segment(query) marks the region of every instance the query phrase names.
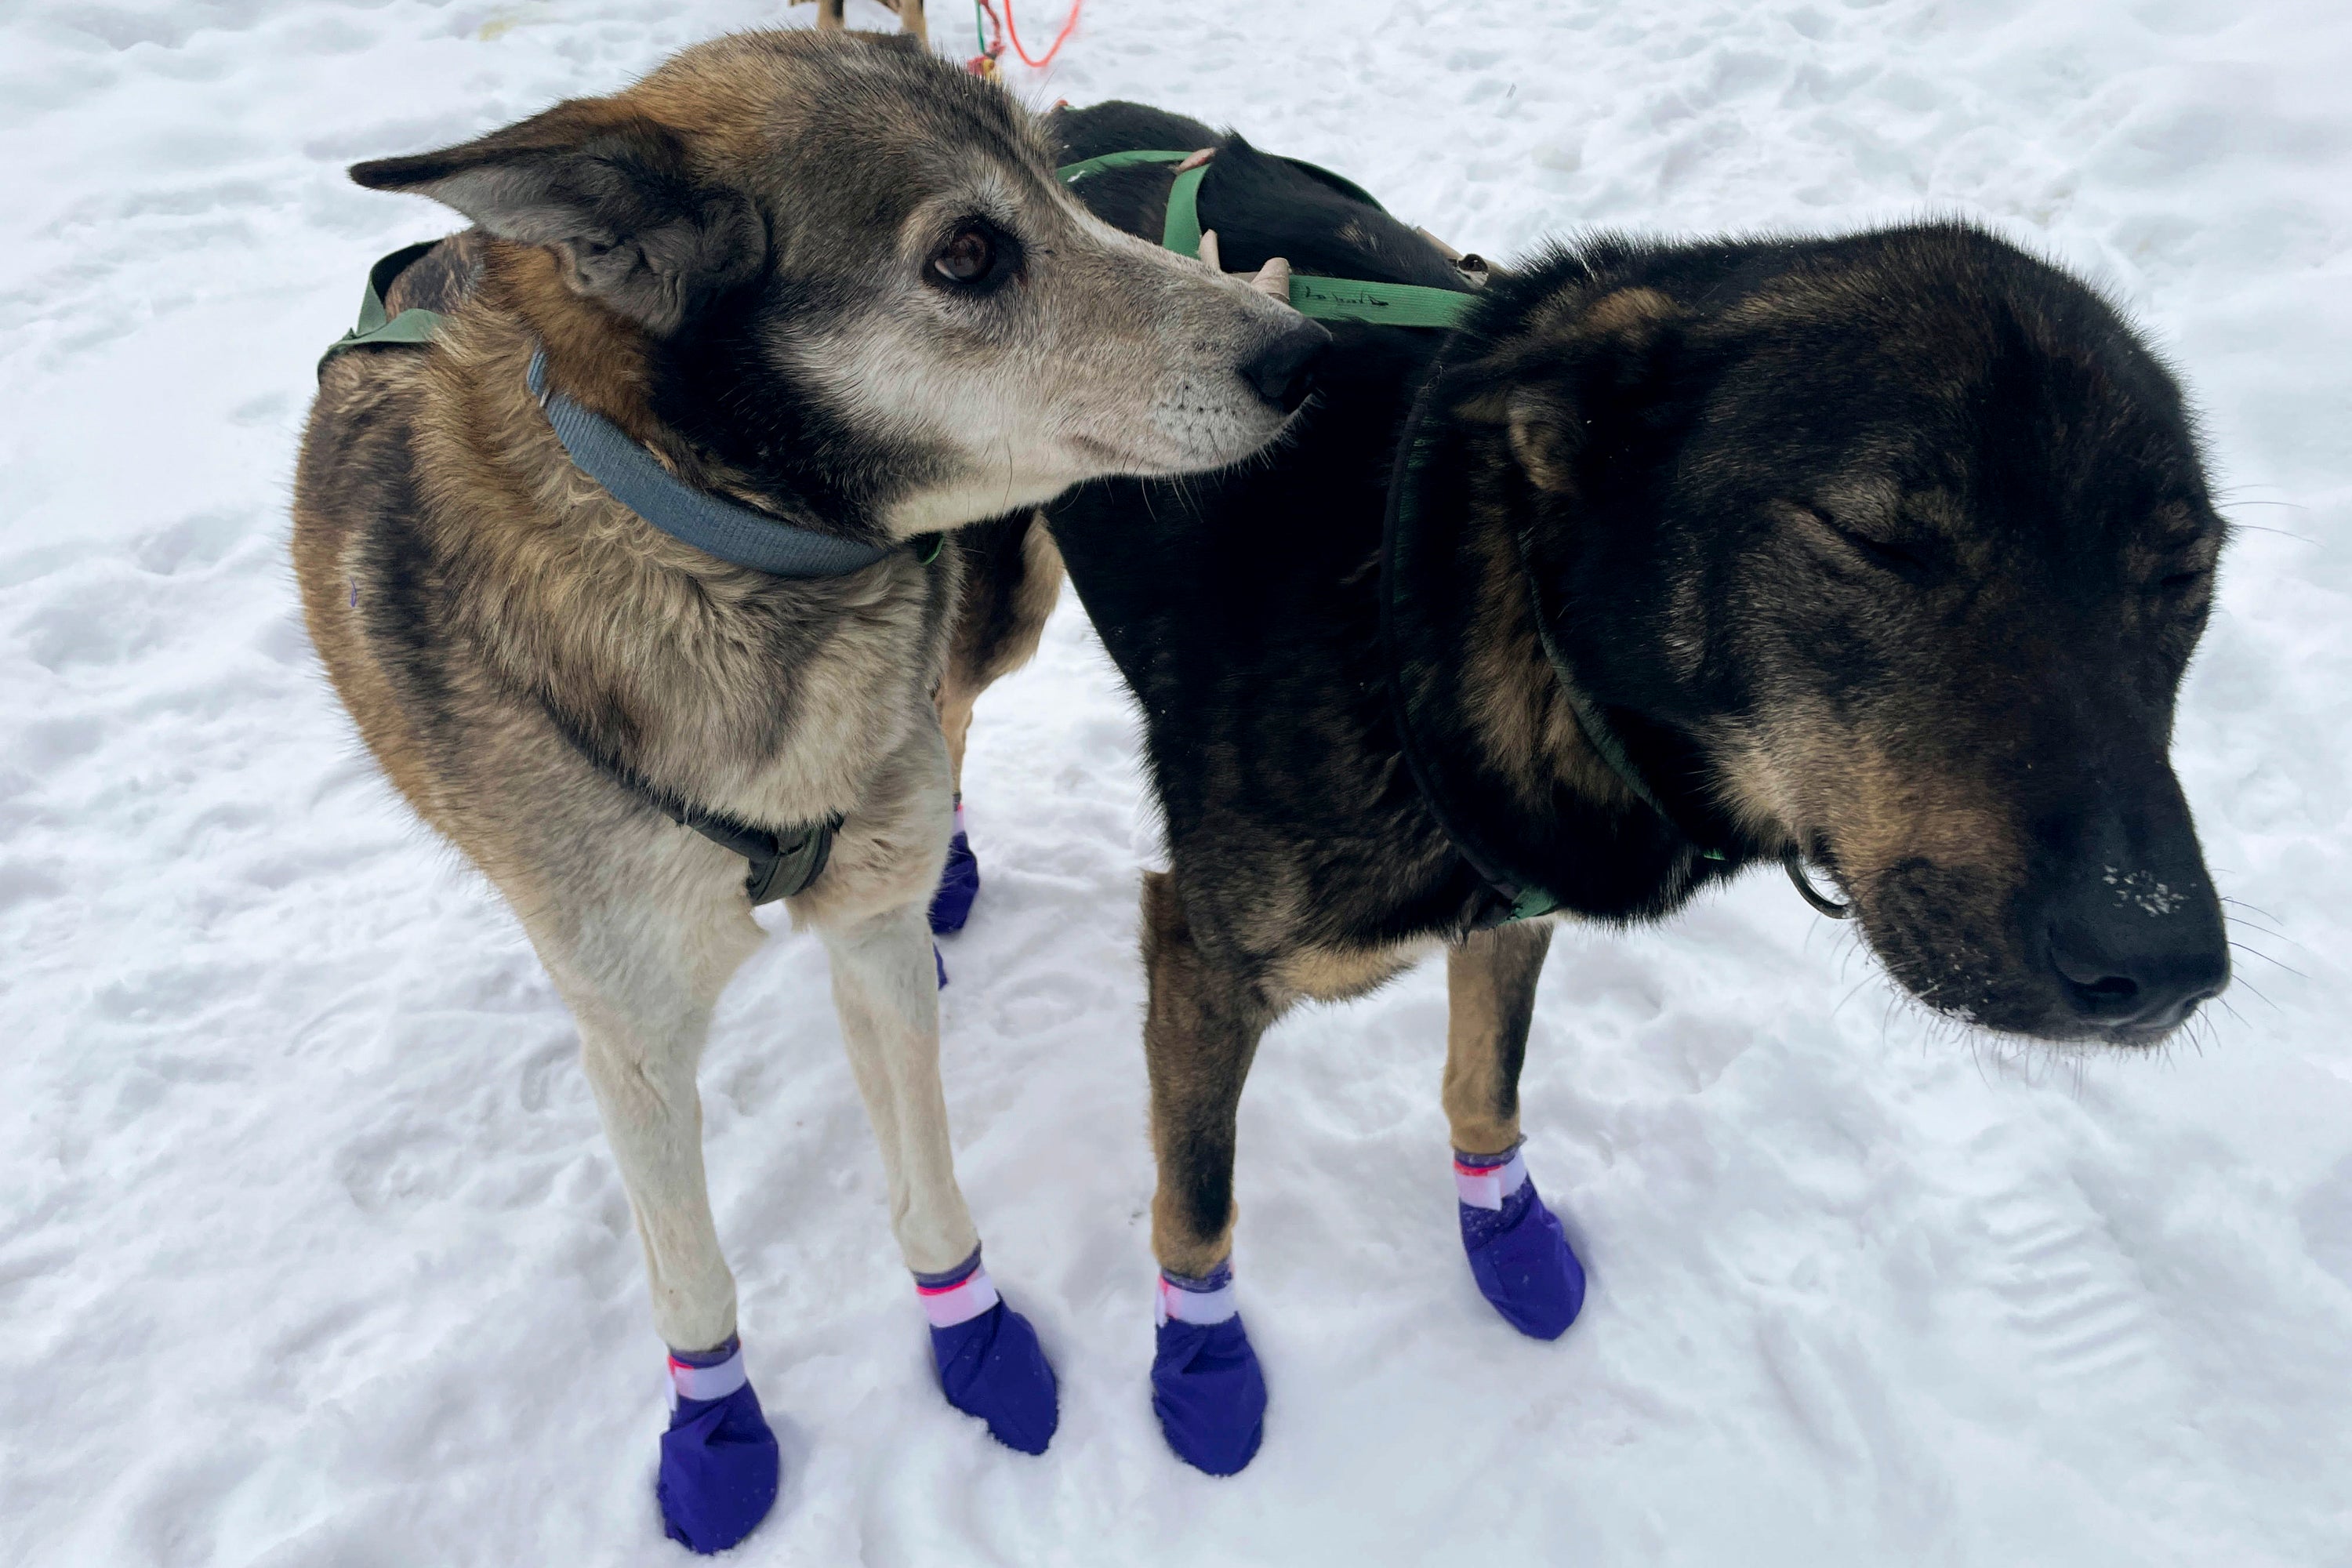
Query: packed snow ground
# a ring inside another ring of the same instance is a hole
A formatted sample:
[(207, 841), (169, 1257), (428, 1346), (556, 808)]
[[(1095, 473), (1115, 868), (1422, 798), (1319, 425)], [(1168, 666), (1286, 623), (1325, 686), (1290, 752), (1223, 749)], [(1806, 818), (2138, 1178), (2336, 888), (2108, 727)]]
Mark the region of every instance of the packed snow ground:
[[(1151, 1312), (1134, 872), (1156, 849), (1122, 695), (1073, 605), (1034, 668), (985, 700), (968, 782), (987, 885), (970, 931), (948, 945), (947, 1074), (965, 1178), (1001, 1284), (1037, 1323), (1064, 1378), (1064, 1427), (1042, 1461), (1004, 1451), (939, 1400), (812, 941), (780, 936), (732, 990), (704, 1068), (709, 1158), (754, 1375), (785, 1444), (786, 1493), (739, 1560), (762, 1563), (2347, 1563), (2352, 1552), (2352, 1050), (2344, 1033), (2351, 673), (2352, 17), (2338, 0), (1402, 3), (1097, 0), (1058, 68), (1013, 78), (1032, 100), (1143, 98), (1343, 170), (1459, 245), (1500, 256), (1581, 224), (1670, 232), (1841, 227), (1930, 211), (1969, 213), (2103, 280), (2167, 346), (2204, 409), (2240, 540), (2181, 716), (2178, 758), (2245, 948), (2230, 1008), (2162, 1059), (2008, 1060), (1898, 1006), (1864, 954), (1765, 876), (1646, 935), (1563, 934), (1546, 978), (1526, 1087), (1531, 1163), (1592, 1266), (1586, 1318), (1558, 1345), (1521, 1341), (1478, 1300), (1459, 1255), (1437, 1086), (1444, 1003), (1435, 965), (1362, 1004), (1299, 1014), (1268, 1037), (1244, 1110), (1238, 1266), (1275, 1401), (1263, 1457), (1238, 1480), (1208, 1481), (1167, 1455), (1145, 1401)], [(306, 647), (284, 558), (286, 489), (316, 353), (348, 323), (367, 263), (446, 219), (344, 182), (348, 161), (432, 147), (625, 79), (696, 38), (783, 15), (769, 4), (10, 0), (0, 31), (0, 1561), (30, 1565), (670, 1563), (649, 1492), (659, 1380), (635, 1242), (558, 1001), (496, 898), (412, 825), (354, 746)], [(958, 0), (932, 0), (941, 46), (969, 52)]]

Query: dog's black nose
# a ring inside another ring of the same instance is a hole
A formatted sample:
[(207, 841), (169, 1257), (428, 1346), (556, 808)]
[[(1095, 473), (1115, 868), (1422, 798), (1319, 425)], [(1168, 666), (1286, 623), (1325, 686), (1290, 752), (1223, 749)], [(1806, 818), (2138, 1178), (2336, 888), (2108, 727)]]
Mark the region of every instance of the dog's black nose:
[(2151, 873), (2106, 870), (2051, 907), (2046, 955), (2066, 1002), (2079, 1019), (2117, 1031), (2156, 1033), (2169, 1029), (2225, 988), (2230, 975), (2226, 939), (2209, 889), (2172, 885)]
[(1312, 321), (1301, 319), (1286, 327), (1241, 368), (1241, 374), (1265, 401), (1286, 415), (1299, 407), (1313, 390), (1313, 369), (1332, 342), (1329, 331)]

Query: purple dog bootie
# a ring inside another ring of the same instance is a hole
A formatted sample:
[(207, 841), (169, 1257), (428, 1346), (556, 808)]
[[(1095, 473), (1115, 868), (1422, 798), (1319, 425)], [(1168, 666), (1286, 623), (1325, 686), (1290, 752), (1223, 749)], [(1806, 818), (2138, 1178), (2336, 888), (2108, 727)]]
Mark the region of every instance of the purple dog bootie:
[(1480, 1290), (1507, 1322), (1527, 1335), (1544, 1340), (1557, 1339), (1576, 1319), (1584, 1298), (1585, 1278), (1558, 1220), (1540, 1198), (1517, 1147), (1506, 1155), (1454, 1154), (1460, 1226), (1470, 1265)]
[(938, 935), (950, 934), (963, 929), (980, 886), (980, 873), (967, 834), (961, 792), (954, 798), (953, 831), (941, 877), (929, 912), (930, 930)]
[(1267, 1397), (1261, 1369), (1240, 1317), (1229, 1262), (1201, 1279), (1162, 1272), (1156, 1290), (1157, 1349), (1151, 1372), (1152, 1405), (1167, 1442), (1181, 1459), (1212, 1476), (1231, 1476), (1247, 1466), (1261, 1446)]
[(1031, 1324), (1003, 1301), (981, 1262), (978, 1248), (963, 1265), (940, 1275), (916, 1275), (917, 1289), (929, 1323), (934, 1356), (945, 1394), (951, 1406), (984, 1420), (992, 1436), (1009, 1447), (1033, 1456), (1045, 1453), (1058, 1426), (1057, 1384)]
[(766, 1516), (777, 1497), (780, 1479), (779, 1447), (747, 1378), (739, 1341), (732, 1337), (723, 1345), (707, 1352), (670, 1352), (668, 1365), (672, 1408), (670, 1426), (662, 1438), (656, 1493), (667, 1534), (697, 1553), (716, 1553), (736, 1545)]

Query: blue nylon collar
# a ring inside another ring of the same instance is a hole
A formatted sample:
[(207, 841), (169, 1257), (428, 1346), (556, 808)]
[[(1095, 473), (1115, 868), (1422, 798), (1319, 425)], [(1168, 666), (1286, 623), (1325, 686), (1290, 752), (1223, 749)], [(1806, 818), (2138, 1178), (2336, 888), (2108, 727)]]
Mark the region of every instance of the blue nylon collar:
[(805, 579), (846, 575), (879, 563), (896, 547), (879, 547), (808, 530), (688, 486), (672, 475), (644, 447), (610, 421), (547, 386), (544, 348), (536, 348), (528, 371), (528, 384), (572, 462), (649, 524), (686, 544), (729, 563), (781, 577)]

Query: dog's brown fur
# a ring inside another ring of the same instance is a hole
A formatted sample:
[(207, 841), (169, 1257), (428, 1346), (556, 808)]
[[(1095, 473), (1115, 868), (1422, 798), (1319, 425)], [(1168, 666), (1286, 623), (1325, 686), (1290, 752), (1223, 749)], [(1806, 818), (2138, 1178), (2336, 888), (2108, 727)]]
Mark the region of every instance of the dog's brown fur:
[[(1299, 361), (1324, 335), (1244, 283), (1118, 233), (1069, 200), (1034, 123), (1004, 94), (899, 39), (803, 32), (740, 36), (692, 49), (622, 94), (572, 102), (457, 149), (361, 166), (361, 183), (436, 195), (478, 224), (408, 267), (386, 302), (446, 313), (433, 343), (341, 354), (325, 365), (297, 475), (293, 552), (311, 637), (362, 738), (395, 787), (507, 897), (580, 1025), (585, 1065), (637, 1216), (660, 1333), (674, 1350), (704, 1351), (735, 1333), (737, 1303), (704, 1194), (694, 1068), (719, 991), (762, 936), (745, 895), (745, 861), (673, 820), (679, 804), (776, 832), (835, 819), (830, 861), (788, 910), (826, 942), (844, 1036), (877, 1135), (901, 1256), (919, 1273), (957, 1268), (978, 1240), (955, 1180), (937, 1069), (937, 1005), (925, 912), (946, 850), (952, 773), (979, 690), (1031, 655), (1061, 568), (1031, 509), (1072, 482), (1108, 472), (1186, 472), (1243, 458), (1282, 427)], [(709, 557), (647, 523), (572, 463), (525, 379), (536, 348), (553, 387), (641, 441), (682, 483), (884, 552), (878, 563), (843, 577), (781, 579)], [(1010, 511), (933, 552), (901, 544)], [(949, 270), (979, 235), (986, 268)]]

